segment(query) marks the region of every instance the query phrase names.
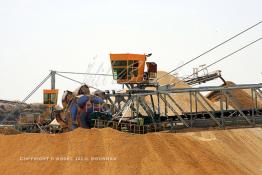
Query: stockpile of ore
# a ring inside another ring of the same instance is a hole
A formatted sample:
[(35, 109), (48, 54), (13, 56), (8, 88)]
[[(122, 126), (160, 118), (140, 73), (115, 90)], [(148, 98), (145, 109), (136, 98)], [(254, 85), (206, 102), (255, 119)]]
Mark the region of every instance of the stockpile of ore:
[(110, 175), (123, 174), (127, 175), (136, 174), (156, 174), (161, 175), (186, 174), (219, 174), (236, 174), (240, 175), (249, 174), (260, 175), (262, 171), (262, 128), (208, 131), (179, 133), (154, 133), (143, 135), (133, 135), (108, 128), (100, 129), (81, 129), (79, 128), (74, 131), (56, 135), (44, 134), (23, 134), (6, 136), (0, 135), (0, 168), (1, 175), (24, 174), (69, 174), (106, 174)]
[[(217, 102), (221, 99), (225, 101), (225, 99), (229, 97), (231, 99), (228, 99), (228, 104), (234, 108), (238, 108), (242, 110), (247, 109), (252, 109), (255, 105), (256, 102), (258, 108), (262, 108), (262, 99), (258, 97), (255, 103), (255, 100), (252, 100), (252, 94), (250, 89), (235, 89), (233, 90), (228, 91), (228, 95), (227, 97), (223, 96), (220, 95), (220, 92), (216, 91), (209, 93), (206, 97), (211, 100), (211, 101), (216, 103)], [(222, 87), (226, 87), (235, 86), (236, 84), (230, 81), (226, 81), (226, 83), (220, 86)]]
[[(160, 85), (164, 85), (173, 84), (175, 88), (190, 88), (191, 86), (182, 81), (178, 78), (173, 75), (166, 75), (166, 72), (162, 71), (158, 71), (157, 77), (164, 77), (158, 80)], [(170, 95), (182, 109), (185, 112), (189, 112), (191, 111), (190, 106), (190, 94), (188, 93), (172, 93)], [(199, 97), (199, 95), (196, 97), (202, 102), (203, 106), (198, 102), (197, 109), (196, 108), (195, 103), (195, 99), (194, 95), (191, 96), (192, 106), (192, 112), (198, 111), (198, 112), (202, 111), (206, 111), (205, 108), (209, 109), (207, 110), (211, 110), (210, 108), (204, 100)], [(208, 99), (205, 96), (204, 98), (215, 110), (219, 110), (219, 106), (212, 102)], [(167, 100), (178, 113), (179, 114), (181, 114), (181, 110), (179, 110), (177, 106), (167, 97)], [(165, 113), (165, 106), (164, 102), (160, 99), (160, 107), (161, 111), (160, 111), (162, 114)], [(153, 96), (154, 102), (155, 102), (155, 106), (158, 106), (157, 100), (157, 96)], [(166, 114), (170, 115), (174, 115), (174, 114), (169, 108)], [(150, 103), (150, 99), (149, 97), (145, 98), (147, 99), (148, 103)]]

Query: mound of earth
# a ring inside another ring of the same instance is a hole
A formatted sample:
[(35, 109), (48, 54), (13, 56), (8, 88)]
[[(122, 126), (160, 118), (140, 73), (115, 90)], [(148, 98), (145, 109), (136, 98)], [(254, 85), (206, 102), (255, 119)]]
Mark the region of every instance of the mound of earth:
[(161, 175), (176, 174), (255, 174), (259, 175), (262, 174), (262, 128), (241, 129), (227, 130), (206, 131), (182, 133), (154, 133), (143, 135), (134, 135), (117, 131), (109, 128), (99, 129), (79, 129), (74, 130), (74, 131), (57, 135), (39, 134), (0, 135), (0, 170), (2, 175), (21, 174), (80, 174), (123, 174), (127, 175), (136, 174), (157, 174)]

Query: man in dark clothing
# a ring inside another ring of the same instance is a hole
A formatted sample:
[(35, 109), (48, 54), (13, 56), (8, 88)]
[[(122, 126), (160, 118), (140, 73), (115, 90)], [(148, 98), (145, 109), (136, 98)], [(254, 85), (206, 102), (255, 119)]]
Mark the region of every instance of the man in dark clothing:
[(81, 96), (78, 101), (78, 105), (80, 110), (79, 110), (78, 114), (79, 112), (78, 118), (78, 122), (80, 125), (80, 127), (85, 128), (90, 128), (90, 115), (93, 111), (93, 107), (90, 101), (90, 98), (87, 96)]
[(81, 127), (84, 128), (90, 128), (91, 126), (90, 127), (91, 123), (90, 114), (94, 111), (92, 110), (94, 109), (91, 108), (87, 109), (87, 111), (82, 111), (80, 114), (80, 119)]

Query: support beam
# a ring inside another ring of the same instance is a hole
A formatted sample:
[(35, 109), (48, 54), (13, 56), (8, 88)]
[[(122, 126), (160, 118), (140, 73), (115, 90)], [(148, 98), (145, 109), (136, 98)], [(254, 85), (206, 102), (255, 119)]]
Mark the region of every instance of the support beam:
[(157, 109), (159, 116), (160, 114), (160, 95), (161, 94), (157, 93), (157, 98), (158, 104), (157, 108), (159, 109)]
[(166, 101), (165, 100), (165, 99), (161, 94), (160, 97), (163, 101), (167, 103), (167, 105), (171, 111), (175, 114), (186, 127), (190, 127), (186, 121), (180, 116), (170, 104)]
[(222, 127), (221, 123), (220, 123), (215, 117), (207, 108), (201, 101), (201, 99), (200, 101), (197, 97), (197, 100), (199, 103), (206, 111), (210, 116), (216, 123), (219, 127)]
[[(165, 106), (165, 110), (164, 108), (165, 112), (165, 116), (167, 116), (167, 111), (168, 113), (167, 108), (167, 104), (165, 103), (164, 102)], [(167, 102), (166, 97), (168, 95), (164, 94), (165, 102), (166, 100)]]
[[(132, 101), (130, 98), (124, 105), (113, 117), (116, 118), (129, 106), (132, 102)], [(122, 117), (123, 117), (123, 116), (122, 115)]]
[[(262, 88), (262, 84), (247, 84), (245, 85), (237, 85), (228, 87), (214, 86), (207, 87), (191, 88), (169, 88), (169, 89), (158, 87), (155, 91), (151, 90), (140, 90), (139, 93), (135, 94), (132, 94), (132, 96), (139, 96), (156, 95), (170, 93), (180, 93), (197, 92), (217, 91), (223, 90), (227, 91), (225, 90), (243, 89), (258, 88)], [(131, 94), (127, 93), (117, 93), (115, 94), (108, 94), (111, 96), (117, 96), (115, 95), (124, 96), (128, 96)], [(261, 91), (260, 89), (258, 90)]]
[(146, 103), (144, 99), (141, 99), (144, 97), (140, 97), (139, 100), (139, 102), (140, 104), (147, 114), (153, 118), (154, 117), (154, 113), (151, 109)]
[(197, 106), (198, 108), (197, 101), (198, 101), (197, 98), (197, 92), (194, 92), (195, 104), (195, 113), (197, 114), (198, 110)]
[(190, 106), (190, 124), (192, 128), (193, 126), (193, 120), (192, 107), (192, 92), (189, 92)]
[(171, 94), (167, 94), (167, 98), (168, 96), (169, 98), (175, 105), (180, 111), (180, 112), (186, 116), (188, 118), (189, 118), (186, 114), (184, 110), (183, 110), (181, 106), (179, 106), (179, 104), (169, 95)]
[(55, 79), (56, 71), (51, 70), (51, 89), (55, 89), (55, 83), (56, 83)]
[[(139, 113), (139, 107), (135, 108), (135, 104), (134, 106), (135, 102), (134, 104), (136, 98), (137, 100), (137, 97), (136, 97), (134, 97), (132, 101), (132, 105), (130, 105), (130, 109), (133, 110), (131, 112), (133, 113), (132, 116), (135, 112), (137, 116)], [(127, 103), (129, 99), (125, 99), (124, 97), (123, 102), (126, 103)], [(133, 115), (132, 118), (134, 117)]]
[(252, 117), (253, 123), (255, 126), (256, 121), (255, 123), (255, 104), (256, 106), (254, 99), (254, 90), (255, 89), (251, 88), (251, 92), (252, 104)]
[(150, 95), (151, 102), (153, 111), (154, 111), (155, 114), (156, 112), (155, 107), (154, 100), (152, 95)]
[(228, 100), (232, 102), (232, 105), (240, 114), (250, 125), (254, 125), (252, 123), (242, 111), (239, 106), (238, 106), (236, 102), (232, 97), (229, 92), (226, 91), (224, 94)]
[(262, 95), (262, 90), (261, 92), (260, 88), (257, 88), (257, 89)]
[(256, 92), (257, 92), (257, 95), (260, 96), (258, 97), (262, 99), (262, 91), (258, 88)]
[(224, 116), (224, 109), (223, 102), (223, 98), (224, 94), (223, 96), (223, 90), (220, 90), (220, 101), (219, 99), (220, 103), (220, 108), (221, 114), (220, 118), (221, 116), (221, 120), (223, 128), (225, 127)]
[(203, 96), (200, 92), (197, 92), (197, 95), (199, 95), (203, 101), (207, 104), (212, 111), (215, 112), (215, 110), (211, 105)]

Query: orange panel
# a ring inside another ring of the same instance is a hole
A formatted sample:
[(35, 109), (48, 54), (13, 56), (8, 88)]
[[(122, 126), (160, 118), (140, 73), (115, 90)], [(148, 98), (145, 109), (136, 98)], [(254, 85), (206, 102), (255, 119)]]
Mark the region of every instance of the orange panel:
[(144, 54), (110, 54), (110, 59), (113, 60), (135, 60), (146, 61), (146, 55)]
[[(110, 57), (111, 61), (118, 61), (116, 60), (127, 61), (134, 60), (138, 61), (138, 72), (137, 76), (134, 76), (130, 79), (119, 79), (118, 78), (117, 83), (123, 84), (121, 83), (141, 83), (143, 80), (144, 70), (145, 66), (146, 56), (145, 54), (110, 54)], [(112, 71), (113, 69), (113, 68), (117, 68), (117, 66), (112, 66)], [(128, 68), (126, 65), (126, 69)], [(119, 66), (122, 67), (124, 66)]]
[(54, 94), (58, 94), (58, 89), (45, 89), (43, 90), (44, 94), (52, 94), (50, 93)]
[[(49, 107), (49, 108), (54, 107), (57, 103), (58, 89), (44, 89), (43, 92), (44, 97), (44, 101), (43, 103)], [(48, 95), (51, 95), (51, 94), (55, 94), (55, 99), (51, 99), (51, 96), (49, 98)], [(48, 99), (45, 99), (46, 97), (45, 98), (46, 94)]]

